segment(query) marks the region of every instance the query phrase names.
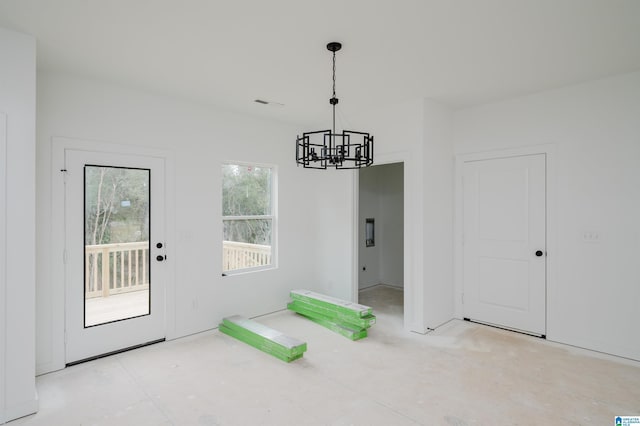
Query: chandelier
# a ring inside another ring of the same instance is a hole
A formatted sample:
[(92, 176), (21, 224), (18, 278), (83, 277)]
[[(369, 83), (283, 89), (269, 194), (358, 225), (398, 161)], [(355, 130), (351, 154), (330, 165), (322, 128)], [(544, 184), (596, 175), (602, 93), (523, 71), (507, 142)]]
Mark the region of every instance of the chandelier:
[(342, 46), (338, 41), (327, 44), (327, 49), (333, 53), (333, 97), (329, 100), (333, 110), (333, 125), (331, 130), (319, 130), (304, 133), (296, 138), (296, 162), (305, 168), (324, 169), (331, 167), (338, 169), (358, 169), (362, 167), (367, 167), (373, 164), (373, 137), (369, 133), (345, 130), (340, 133), (336, 133), (336, 106), (339, 100), (336, 96), (336, 52), (340, 50)]

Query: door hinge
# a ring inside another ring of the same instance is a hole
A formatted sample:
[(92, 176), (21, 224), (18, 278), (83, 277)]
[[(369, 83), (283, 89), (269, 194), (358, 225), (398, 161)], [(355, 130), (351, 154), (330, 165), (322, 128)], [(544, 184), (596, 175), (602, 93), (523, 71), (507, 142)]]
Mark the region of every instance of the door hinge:
[(60, 171), (63, 175), (63, 183), (66, 184), (67, 182), (67, 171), (69, 171), (65, 168), (61, 169), (60, 170)]
[(63, 263), (66, 264), (67, 264), (68, 254), (67, 250), (65, 248), (63, 251)]

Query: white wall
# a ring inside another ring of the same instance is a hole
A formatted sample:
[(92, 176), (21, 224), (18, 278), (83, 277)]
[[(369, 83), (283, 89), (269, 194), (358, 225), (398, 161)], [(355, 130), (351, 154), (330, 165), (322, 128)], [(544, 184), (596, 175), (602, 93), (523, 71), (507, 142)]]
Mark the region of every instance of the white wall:
[[(359, 288), (364, 288), (379, 284), (383, 284), (403, 288), (404, 248), (403, 242), (404, 232), (404, 200), (403, 163), (394, 163), (375, 166), (360, 170), (359, 177), (360, 188), (359, 215)], [(375, 218), (375, 246), (366, 248), (365, 235), (365, 218)], [(363, 272), (362, 267), (367, 267)]]
[[(404, 214), (405, 229), (404, 236), (404, 282), (405, 286), (404, 297), (404, 329), (424, 333), (427, 329), (424, 323), (424, 287), (422, 257), (423, 243), (421, 236), (423, 225), (423, 191), (421, 162), (423, 143), (423, 102), (420, 98), (401, 103), (386, 105), (355, 117), (349, 117), (354, 129), (365, 130), (374, 135), (375, 164), (398, 162), (404, 162), (405, 203)], [(357, 266), (354, 267), (357, 277)]]
[(404, 223), (404, 187), (403, 176), (404, 170), (403, 163), (381, 165), (379, 180), (380, 224), (376, 223), (376, 231), (381, 241), (380, 266), (380, 281), (385, 284), (398, 287), (404, 287), (403, 261), (404, 255), (403, 239)]
[[(370, 287), (382, 283), (380, 276), (380, 256), (382, 244), (379, 239), (379, 228), (381, 220), (380, 215), (380, 203), (378, 191), (379, 185), (379, 173), (377, 173), (381, 166), (374, 166), (360, 170), (358, 178), (359, 182), (358, 221), (358, 285), (359, 289)], [(365, 243), (365, 222), (366, 218), (374, 218), (375, 222), (375, 246), (367, 247)]]
[(425, 270), (425, 292), (424, 297), (425, 323), (428, 328), (436, 328), (452, 318), (454, 309), (453, 296), (453, 223), (454, 206), (453, 195), (454, 161), (452, 138), (453, 115), (451, 109), (434, 101), (425, 99), (423, 108), (424, 146), (422, 158), (424, 202), (424, 227), (421, 235), (424, 240), (423, 262)]
[(6, 287), (6, 254), (7, 250), (6, 243), (6, 160), (6, 142), (7, 118), (5, 112), (0, 112), (0, 424), (5, 422), (6, 398), (6, 382), (5, 378), (6, 364), (5, 346), (6, 346)]
[(31, 37), (0, 28), (0, 114), (7, 124), (1, 126), (5, 132), (5, 152), (1, 152), (3, 165), (0, 169), (3, 174), (0, 183), (3, 187), (0, 191), (1, 198), (0, 231), (1, 240), (0, 259), (0, 372), (0, 423), (35, 412), (37, 408), (35, 385), (35, 222), (35, 92), (36, 88), (35, 69), (35, 40)]
[(377, 164), (399, 162), (404, 162), (404, 251), (405, 329), (423, 333), (453, 317), (453, 250), (452, 246), (453, 232), (452, 224), (453, 206), (453, 154), (451, 140), (452, 115), (450, 109), (431, 100), (416, 99), (402, 103), (387, 105), (353, 118), (354, 128), (370, 131), (375, 136), (375, 160)]
[[(556, 195), (554, 214), (557, 246), (556, 252), (549, 251), (549, 259), (555, 270), (548, 284), (548, 339), (640, 360), (640, 344), (637, 311), (640, 298), (640, 219), (640, 73), (632, 73), (498, 103), (456, 111), (454, 118), (454, 145), (456, 154), (554, 143), (557, 149), (554, 160)], [(584, 232), (599, 234), (599, 242), (583, 241)]]
[[(349, 175), (306, 170), (296, 167), (294, 159), (295, 137), (301, 130), (292, 126), (217, 110), (210, 107), (132, 90), (100, 82), (51, 73), (38, 73), (38, 136), (37, 140), (38, 192), (38, 274), (37, 295), (38, 317), (37, 342), (37, 371), (41, 373), (64, 367), (63, 319), (64, 311), (56, 296), (64, 289), (60, 277), (51, 275), (61, 257), (51, 251), (51, 229), (60, 225), (51, 221), (51, 180), (59, 178), (56, 171), (51, 171), (51, 138), (56, 136), (134, 145), (172, 152), (175, 179), (173, 193), (168, 195), (175, 209), (175, 234), (166, 239), (172, 246), (175, 275), (175, 324), (168, 324), (168, 337), (173, 338), (216, 327), (223, 316), (237, 313), (250, 317), (286, 308), (289, 291), (293, 288), (307, 288), (341, 297), (349, 296), (350, 266), (350, 247), (335, 246), (349, 229), (349, 221), (340, 219), (351, 192)], [(278, 168), (278, 256), (278, 269), (225, 277), (221, 277), (221, 179), (220, 164), (227, 160), (275, 164)]]

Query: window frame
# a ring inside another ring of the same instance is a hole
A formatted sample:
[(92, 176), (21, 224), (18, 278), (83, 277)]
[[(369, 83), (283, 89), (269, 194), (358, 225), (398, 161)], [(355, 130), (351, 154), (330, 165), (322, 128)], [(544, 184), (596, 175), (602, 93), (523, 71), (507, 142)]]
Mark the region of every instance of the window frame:
[[(221, 207), (224, 205), (224, 194), (223, 190), (224, 184), (224, 176), (221, 169), (225, 166), (231, 166), (252, 167), (267, 168), (271, 170), (270, 200), (271, 214), (263, 215), (249, 215), (227, 216), (223, 215), (223, 208), (221, 208), (222, 241), (223, 248), (222, 271), (222, 276), (230, 276), (256, 272), (274, 269), (278, 267), (277, 243), (278, 239), (277, 209), (278, 201), (277, 197), (278, 177), (278, 170), (277, 166), (273, 164), (242, 161), (222, 161), (220, 167), (221, 178), (220, 193)], [(235, 220), (271, 220), (271, 263), (267, 265), (236, 269), (224, 271), (224, 222)]]

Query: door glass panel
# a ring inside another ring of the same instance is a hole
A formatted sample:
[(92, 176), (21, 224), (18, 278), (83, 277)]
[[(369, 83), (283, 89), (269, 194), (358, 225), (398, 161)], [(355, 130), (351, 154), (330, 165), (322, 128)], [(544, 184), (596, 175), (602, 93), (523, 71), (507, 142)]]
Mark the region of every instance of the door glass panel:
[(84, 272), (84, 328), (150, 314), (150, 252), (149, 248), (150, 232), (150, 169), (142, 169), (104, 166), (86, 165), (84, 169), (84, 241), (85, 249)]

